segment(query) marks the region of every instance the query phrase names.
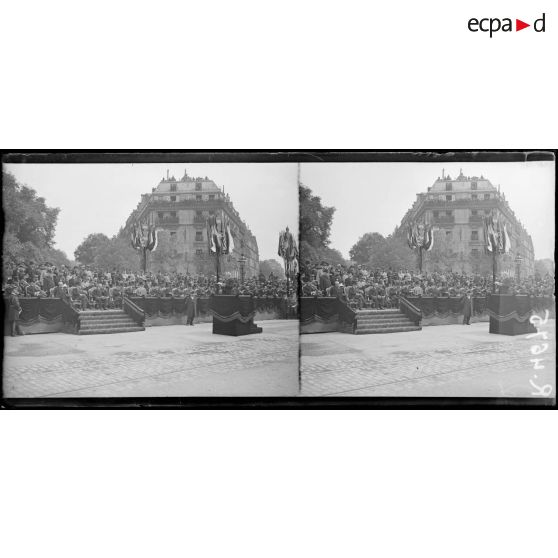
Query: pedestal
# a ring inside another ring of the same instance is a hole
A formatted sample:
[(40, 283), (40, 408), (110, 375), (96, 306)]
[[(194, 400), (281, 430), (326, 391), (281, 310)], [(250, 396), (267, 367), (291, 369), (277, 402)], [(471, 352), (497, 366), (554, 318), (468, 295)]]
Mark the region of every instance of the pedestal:
[(213, 333), (221, 335), (238, 336), (262, 333), (262, 328), (257, 326), (253, 321), (256, 311), (254, 300), (250, 296), (214, 295), (210, 301), (210, 309), (213, 316)]
[(489, 333), (505, 335), (522, 335), (532, 333), (536, 333), (537, 329), (530, 323), (529, 319), (533, 312), (533, 305), (530, 297), (521, 295), (498, 295), (494, 294), (489, 296), (488, 307), (488, 313), (490, 317)]

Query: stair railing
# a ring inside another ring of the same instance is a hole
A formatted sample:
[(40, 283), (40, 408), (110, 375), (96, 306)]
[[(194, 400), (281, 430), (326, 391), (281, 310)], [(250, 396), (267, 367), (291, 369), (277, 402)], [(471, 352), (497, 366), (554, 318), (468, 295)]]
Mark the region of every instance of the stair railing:
[(122, 302), (122, 308), (126, 313), (129, 317), (130, 316), (139, 326), (144, 327), (145, 323), (145, 312), (137, 305), (133, 302), (125, 295)]
[(339, 298), (337, 298), (337, 308), (339, 321), (342, 326), (352, 328), (353, 333), (357, 324), (357, 313), (347, 304)]
[(422, 311), (402, 296), (399, 296), (399, 310), (413, 322), (417, 326), (419, 326), (422, 319)]
[(79, 312), (69, 303), (63, 299), (59, 299), (61, 307), (64, 326), (65, 332), (76, 333), (79, 331)]

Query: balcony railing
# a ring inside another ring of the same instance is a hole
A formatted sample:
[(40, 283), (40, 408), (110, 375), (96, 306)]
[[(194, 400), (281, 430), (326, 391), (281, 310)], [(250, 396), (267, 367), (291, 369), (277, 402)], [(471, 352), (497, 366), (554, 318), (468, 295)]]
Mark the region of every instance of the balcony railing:
[(455, 223), (455, 217), (453, 216), (438, 216), (433, 218), (435, 224), (451, 224)]
[(470, 215), (469, 218), (469, 223), (481, 224), (483, 222), (483, 218), (485, 218), (481, 215)]
[(207, 218), (203, 216), (194, 216), (193, 222), (196, 224), (206, 224)]
[(159, 218), (156, 220), (156, 224), (159, 225), (167, 225), (178, 224), (179, 222), (179, 218), (177, 217), (167, 217), (163, 218)]

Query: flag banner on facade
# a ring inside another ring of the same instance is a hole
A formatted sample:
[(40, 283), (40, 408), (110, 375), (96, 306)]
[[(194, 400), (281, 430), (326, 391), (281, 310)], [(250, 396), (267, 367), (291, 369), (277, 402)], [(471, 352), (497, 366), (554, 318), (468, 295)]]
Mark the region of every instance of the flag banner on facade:
[(140, 250), (145, 249), (152, 252), (155, 251), (158, 243), (158, 231), (154, 225), (150, 225), (146, 226), (135, 223), (132, 228), (131, 235), (131, 245), (136, 250)]
[(228, 218), (226, 218), (225, 232), (226, 246), (226, 252), (227, 254), (231, 254), (233, 252), (234, 248), (234, 241), (233, 236), (231, 231), (230, 222)]
[(222, 255), (227, 255), (232, 253), (234, 249), (234, 241), (229, 221), (223, 212), (220, 221), (217, 220), (216, 216), (212, 215), (208, 218), (207, 223), (208, 249), (210, 253)]
[(488, 215), (484, 220), (485, 246), (487, 252), (492, 253), (509, 253), (511, 246), (511, 244), (506, 224), (502, 222), (493, 215)]
[(432, 225), (428, 224), (423, 224), (411, 223), (408, 228), (407, 239), (408, 244), (411, 249), (417, 248), (421, 248), (428, 251), (432, 249), (434, 241)]

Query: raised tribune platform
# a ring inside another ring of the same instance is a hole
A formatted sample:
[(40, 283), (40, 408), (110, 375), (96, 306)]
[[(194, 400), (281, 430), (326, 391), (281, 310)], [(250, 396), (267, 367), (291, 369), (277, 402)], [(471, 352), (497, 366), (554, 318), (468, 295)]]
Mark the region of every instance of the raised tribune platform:
[[(501, 312), (504, 308), (497, 308), (494, 304), (491, 308), (489, 300), (492, 296), (509, 297), (505, 307), (516, 305), (522, 317), (528, 311), (532, 313), (543, 313), (547, 309), (551, 318), (555, 318), (555, 300), (553, 296), (547, 296), (535, 297), (523, 295), (491, 295), (487, 297), (473, 297), (472, 302), (472, 308), (471, 323), (482, 322), (490, 322), (491, 317), (504, 316)], [(463, 297), (414, 297), (408, 296), (407, 300), (422, 311), (421, 326), (442, 325), (448, 325), (462, 323), (463, 319)]]

